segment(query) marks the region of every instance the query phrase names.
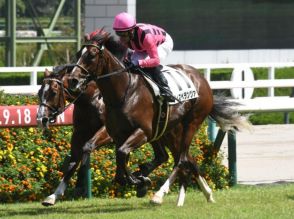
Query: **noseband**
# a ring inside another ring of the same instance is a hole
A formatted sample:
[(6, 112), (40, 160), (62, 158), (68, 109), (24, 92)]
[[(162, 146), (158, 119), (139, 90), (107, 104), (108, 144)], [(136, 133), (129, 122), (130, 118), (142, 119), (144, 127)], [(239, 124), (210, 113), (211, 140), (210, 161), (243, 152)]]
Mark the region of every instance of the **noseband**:
[(69, 90), (66, 88), (64, 86), (62, 81), (58, 79), (52, 78), (47, 78), (43, 80), (46, 81), (53, 81), (57, 82), (60, 86), (61, 90), (59, 96), (59, 102), (61, 98), (64, 102), (66, 102), (64, 94), (64, 92), (68, 94), (68, 95), (74, 99), (73, 101), (66, 105), (62, 109), (61, 107), (57, 108), (51, 106), (46, 103), (45, 100), (42, 99), (40, 105), (40, 106), (44, 106), (49, 108), (52, 112), (50, 116), (49, 117), (49, 121), (50, 123), (54, 123), (56, 121), (56, 117), (65, 111), (66, 111), (66, 109), (70, 107), (70, 105), (76, 102), (81, 95), (83, 93), (80, 93), (77, 97), (73, 97)]
[[(91, 80), (95, 80), (96, 82), (102, 79), (108, 78), (122, 73), (127, 72), (129, 77), (128, 81), (128, 85), (125, 92), (124, 91), (124, 96), (121, 102), (117, 104), (115, 104), (116, 108), (117, 106), (121, 106), (125, 101), (126, 96), (128, 92), (131, 82), (131, 78), (129, 70), (129, 68), (125, 68), (123, 64), (110, 52), (109, 53), (112, 59), (114, 59), (122, 68), (116, 71), (114, 71), (110, 73), (102, 75), (98, 76), (100, 75), (94, 77), (95, 74), (93, 72), (89, 71), (85, 68), (79, 64), (74, 64), (75, 66), (79, 68), (84, 72), (87, 74), (82, 74), (85, 79), (80, 83), (80, 87), (85, 85), (91, 81)], [(93, 43), (88, 43), (90, 44), (84, 44), (82, 47), (82, 49), (86, 47), (94, 47), (99, 51), (94, 54), (96, 56), (103, 56), (104, 47), (102, 44), (101, 46), (97, 44)], [(99, 66), (99, 63), (96, 65)]]

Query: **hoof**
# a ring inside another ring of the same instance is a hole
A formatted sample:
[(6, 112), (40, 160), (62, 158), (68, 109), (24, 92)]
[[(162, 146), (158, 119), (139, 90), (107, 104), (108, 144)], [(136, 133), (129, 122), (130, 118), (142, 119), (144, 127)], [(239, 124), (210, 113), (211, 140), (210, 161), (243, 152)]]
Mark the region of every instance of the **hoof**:
[(121, 176), (117, 176), (117, 174), (114, 179), (114, 182), (119, 184), (121, 186), (126, 186), (127, 185), (127, 181), (125, 177)]
[(148, 186), (144, 185), (140, 186), (137, 186), (136, 192), (136, 196), (139, 198), (140, 198), (144, 197), (147, 193), (148, 189)]
[(142, 182), (138, 185), (137, 186), (137, 190), (136, 190), (137, 192), (136, 196), (139, 198), (143, 197), (147, 194), (148, 190), (148, 189), (151, 185), (151, 181), (148, 177), (140, 176), (137, 178)]
[(74, 190), (74, 195), (73, 193), (74, 198), (83, 198), (87, 197), (87, 190), (81, 187), (76, 187)]
[(163, 201), (162, 197), (159, 196), (155, 194), (150, 201), (151, 204), (160, 205), (161, 205)]
[(42, 203), (42, 205), (47, 207), (55, 205), (55, 199), (53, 198), (47, 197)]
[(215, 200), (214, 200), (212, 195), (211, 195), (207, 198), (207, 202), (210, 203), (215, 203)]
[(183, 207), (184, 203), (179, 203), (178, 202), (177, 207)]

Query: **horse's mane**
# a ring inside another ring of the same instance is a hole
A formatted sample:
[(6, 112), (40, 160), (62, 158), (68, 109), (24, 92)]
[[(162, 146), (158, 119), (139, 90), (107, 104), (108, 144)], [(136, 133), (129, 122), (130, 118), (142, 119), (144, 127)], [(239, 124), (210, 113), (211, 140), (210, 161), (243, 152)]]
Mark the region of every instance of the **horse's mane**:
[(126, 56), (127, 52), (127, 48), (121, 44), (118, 40), (115, 40), (114, 36), (110, 36), (106, 42), (105, 41), (105, 46), (114, 56), (120, 60), (121, 60)]
[(127, 53), (127, 48), (117, 40), (115, 39), (113, 35), (112, 35), (108, 32), (104, 31), (104, 28), (100, 28), (102, 29), (97, 29), (96, 31), (92, 32), (87, 41), (91, 43), (96, 42), (100, 44), (104, 44), (105, 48), (111, 52), (114, 56), (120, 60), (123, 60)]

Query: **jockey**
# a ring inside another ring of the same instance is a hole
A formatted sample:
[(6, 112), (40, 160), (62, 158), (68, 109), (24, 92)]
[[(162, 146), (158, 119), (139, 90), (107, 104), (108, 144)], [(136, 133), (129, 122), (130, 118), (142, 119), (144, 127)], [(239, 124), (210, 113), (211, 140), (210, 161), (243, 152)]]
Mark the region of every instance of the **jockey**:
[(116, 15), (114, 19), (113, 28), (117, 34), (120, 38), (121, 43), (128, 47), (132, 52), (130, 56), (131, 64), (133, 68), (140, 67), (147, 71), (154, 81), (160, 85), (159, 87), (162, 95), (167, 101), (173, 101), (172, 94), (168, 86), (168, 83), (166, 79), (160, 69), (161, 69), (160, 61), (166, 58), (168, 54), (172, 52), (173, 46), (173, 41), (169, 34), (161, 28), (150, 24), (136, 23), (135, 18), (126, 12), (123, 12)]

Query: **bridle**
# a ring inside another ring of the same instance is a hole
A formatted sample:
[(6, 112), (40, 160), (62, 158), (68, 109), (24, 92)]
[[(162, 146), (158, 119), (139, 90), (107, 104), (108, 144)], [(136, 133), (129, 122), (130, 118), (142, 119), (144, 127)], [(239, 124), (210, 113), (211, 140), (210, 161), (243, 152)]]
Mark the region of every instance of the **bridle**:
[[(95, 80), (96, 82), (100, 80), (114, 76), (122, 73), (127, 72), (129, 78), (127, 87), (123, 97), (119, 104), (114, 105), (117, 106), (121, 106), (125, 101), (131, 82), (131, 76), (129, 70), (129, 68), (127, 68), (123, 65), (121, 61), (119, 61), (110, 51), (109, 54), (113, 60), (114, 59), (122, 68), (121, 69), (108, 73), (109, 74), (99, 75), (94, 77), (93, 75), (95, 75), (94, 73), (88, 70), (81, 65), (77, 63), (78, 64), (74, 64), (74, 66), (79, 68), (85, 73), (81, 73), (81, 74), (84, 79), (80, 79), (81, 82), (78, 85), (78, 87), (85, 87), (84, 85), (88, 84), (91, 80)], [(93, 43), (88, 43), (83, 45), (81, 50), (86, 47), (93, 47), (97, 49), (97, 52), (92, 56), (103, 56), (104, 54), (104, 49), (105, 49), (103, 45), (101, 45)], [(100, 62), (97, 63), (96, 72), (100, 64)], [(98, 60), (103, 60), (103, 58), (102, 58)]]
[[(116, 75), (124, 72), (129, 70), (129, 69), (124, 67), (120, 61), (114, 56), (110, 53), (110, 54), (114, 60), (115, 59), (117, 63), (119, 63), (123, 68), (117, 71), (112, 72), (105, 75), (97, 76), (96, 75), (95, 80), (99, 80)], [(98, 52), (94, 55), (103, 55), (103, 53), (104, 49), (105, 49), (103, 45), (101, 46), (97, 44), (93, 43), (86, 43), (88, 44), (83, 44), (81, 50), (86, 47), (93, 47), (97, 48), (99, 52)], [(93, 72), (89, 71), (85, 68), (79, 64), (71, 64), (71, 66), (74, 66), (79, 68), (84, 72), (86, 72), (86, 74), (84, 74), (82, 73), (85, 78), (89, 78), (93, 79), (91, 75), (94, 75)], [(97, 65), (99, 65), (98, 63)]]
[(46, 81), (50, 82), (54, 81), (57, 82), (60, 87), (60, 92), (58, 102), (59, 104), (61, 100), (62, 101), (65, 103), (66, 103), (66, 101), (64, 93), (68, 94), (68, 95), (74, 100), (69, 103), (64, 105), (64, 107), (58, 107), (58, 108), (50, 106), (51, 105), (47, 104), (45, 100), (41, 98), (41, 102), (39, 106), (44, 106), (48, 108), (52, 111), (48, 119), (50, 124), (55, 123), (56, 121), (57, 116), (61, 114), (65, 111), (73, 104), (79, 99), (82, 94), (83, 93), (78, 93), (80, 94), (76, 97), (75, 97), (71, 94), (69, 89), (65, 88), (63, 83), (61, 80), (54, 78), (46, 78), (42, 81), (46, 82)]

